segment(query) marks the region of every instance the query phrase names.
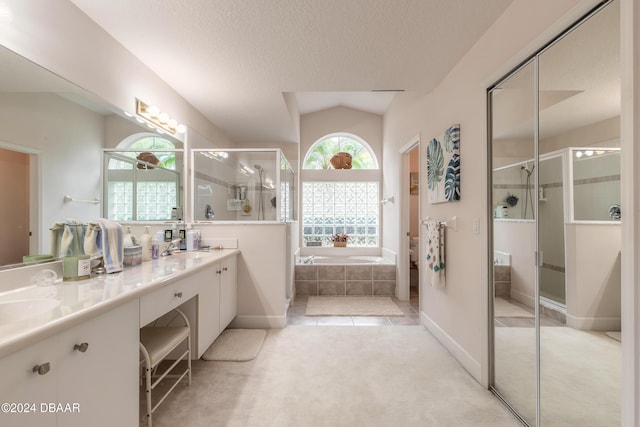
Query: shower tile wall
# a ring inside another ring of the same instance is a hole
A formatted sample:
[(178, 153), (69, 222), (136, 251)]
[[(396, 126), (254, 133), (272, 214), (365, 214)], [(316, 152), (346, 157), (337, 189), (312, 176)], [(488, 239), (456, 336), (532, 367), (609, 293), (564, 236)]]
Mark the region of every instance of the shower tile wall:
[(296, 265), (295, 272), (296, 295), (318, 295), (333, 296), (337, 295), (364, 296), (376, 295), (381, 296), (390, 296), (395, 295), (396, 281), (396, 265), (351, 265), (347, 266), (335, 265), (325, 265), (321, 266), (311, 265)]

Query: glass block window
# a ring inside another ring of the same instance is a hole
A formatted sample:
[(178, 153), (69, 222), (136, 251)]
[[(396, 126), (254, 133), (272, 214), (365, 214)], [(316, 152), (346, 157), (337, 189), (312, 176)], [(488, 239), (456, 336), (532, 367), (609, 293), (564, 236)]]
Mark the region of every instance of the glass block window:
[(302, 195), (303, 199), (302, 228), (303, 245), (307, 246), (307, 242), (321, 242), (323, 246), (332, 246), (331, 235), (338, 233), (343, 233), (349, 235), (349, 246), (366, 247), (377, 247), (379, 243), (379, 182), (338, 182), (303, 182)]
[[(106, 217), (111, 220), (120, 221), (163, 221), (170, 220), (173, 208), (181, 205), (180, 196), (180, 173), (177, 169), (178, 159), (182, 156), (171, 141), (155, 135), (139, 134), (126, 139), (117, 146), (123, 151), (105, 151), (105, 201)], [(143, 152), (153, 154), (158, 161), (156, 167), (146, 168), (141, 168), (136, 160)]]

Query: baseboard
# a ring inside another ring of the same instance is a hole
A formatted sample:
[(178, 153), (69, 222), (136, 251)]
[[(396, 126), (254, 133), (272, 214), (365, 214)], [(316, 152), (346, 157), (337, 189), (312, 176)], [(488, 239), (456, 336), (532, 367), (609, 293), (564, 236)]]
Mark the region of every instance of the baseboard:
[(621, 328), (621, 317), (577, 317), (566, 313), (566, 322), (567, 326), (580, 330), (593, 331), (619, 331)]
[(531, 308), (535, 308), (535, 298), (522, 292), (512, 289), (511, 289), (510, 293), (510, 297), (515, 300)]
[(238, 315), (231, 323), (229, 327), (234, 328), (257, 329), (280, 329), (285, 327), (287, 323), (286, 315), (244, 315)]
[(477, 361), (449, 335), (434, 322), (422, 311), (420, 313), (420, 318), (422, 323), (441, 344), (454, 356), (463, 367), (478, 383), (482, 384), (481, 364)]

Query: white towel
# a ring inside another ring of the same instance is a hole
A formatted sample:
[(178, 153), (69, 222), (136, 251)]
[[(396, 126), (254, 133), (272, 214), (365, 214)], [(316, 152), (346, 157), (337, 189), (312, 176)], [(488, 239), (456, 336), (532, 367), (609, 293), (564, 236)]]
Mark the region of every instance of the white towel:
[(121, 224), (102, 218), (101, 218), (89, 224), (87, 234), (84, 243), (85, 254), (96, 255), (102, 254), (104, 266), (107, 273), (112, 273), (122, 271), (123, 267), (124, 250), (123, 245), (123, 230)]
[(51, 244), (50, 249), (51, 255), (55, 258), (57, 258), (73, 254), (83, 254), (83, 244), (85, 228), (82, 223), (74, 219), (67, 219), (64, 221), (55, 222), (50, 228), (51, 232)]
[(426, 257), (427, 265), (427, 280), (432, 287), (440, 288), (445, 287), (445, 225), (437, 221), (430, 221), (426, 223), (427, 231), (427, 237), (426, 235), (427, 245)]

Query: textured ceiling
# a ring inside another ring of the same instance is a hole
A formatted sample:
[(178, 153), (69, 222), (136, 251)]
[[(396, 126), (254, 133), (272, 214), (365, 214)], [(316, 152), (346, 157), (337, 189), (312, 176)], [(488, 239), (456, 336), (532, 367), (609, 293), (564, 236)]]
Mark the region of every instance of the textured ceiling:
[(71, 0), (76, 5), (232, 138), (237, 141), (298, 141), (282, 93), (297, 93), (300, 112), (308, 112), (337, 105), (343, 105), (383, 114), (392, 97), (387, 93), (370, 93), (371, 90), (401, 89), (424, 92), (432, 90), (513, 0), (142, 0), (141, 0)]

